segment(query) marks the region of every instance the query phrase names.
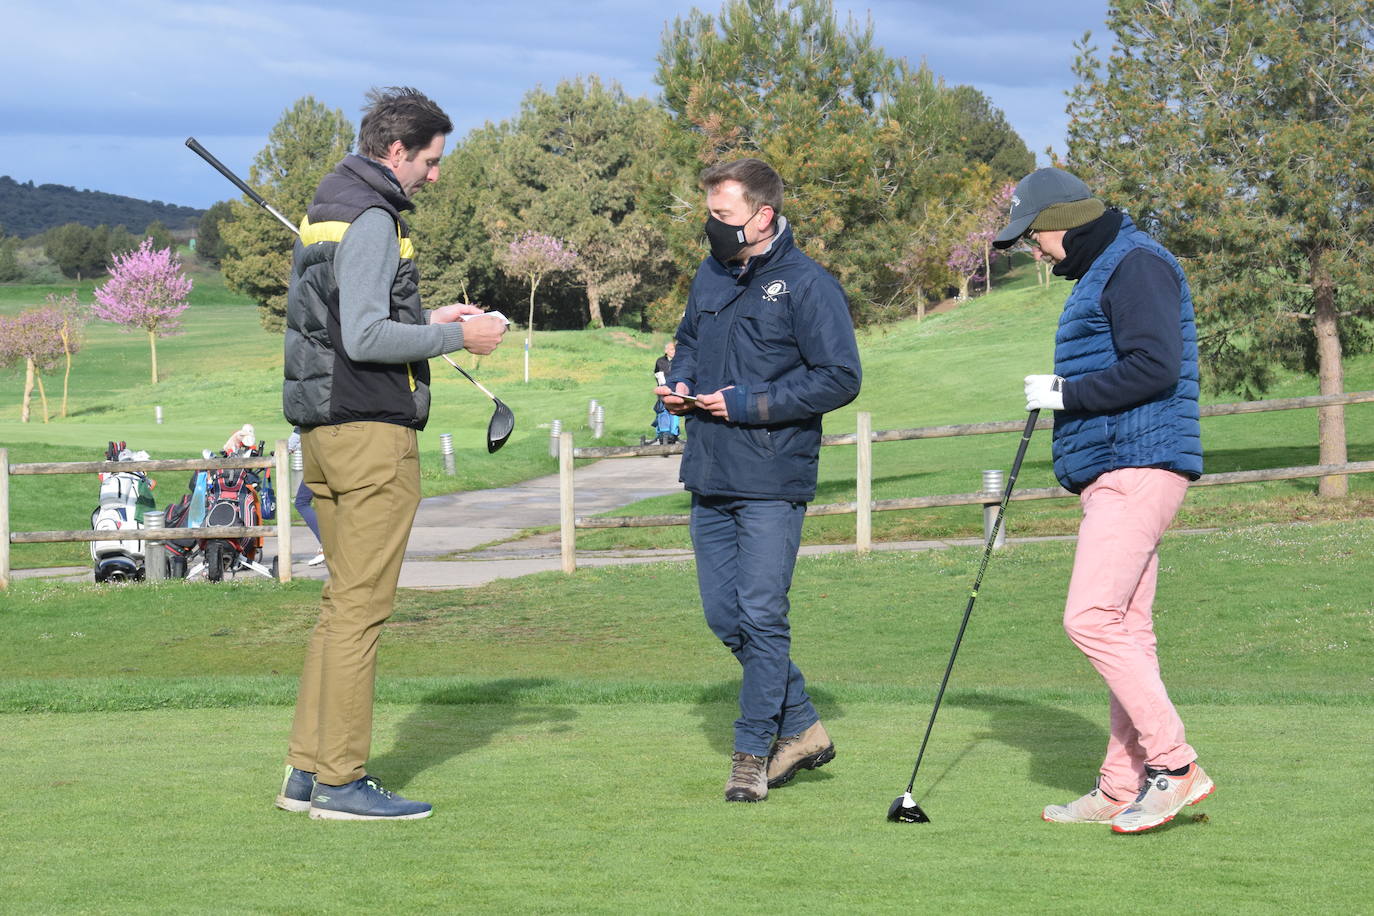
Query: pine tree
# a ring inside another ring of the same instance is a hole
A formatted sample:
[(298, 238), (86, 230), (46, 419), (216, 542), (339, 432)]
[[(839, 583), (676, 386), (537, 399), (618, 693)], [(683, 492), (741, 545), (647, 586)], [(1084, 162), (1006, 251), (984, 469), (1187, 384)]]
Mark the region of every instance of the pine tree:
[[(270, 132), (268, 144), (255, 158), (247, 183), (288, 218), (299, 221), (303, 217), (319, 182), (351, 149), (355, 130), (340, 109), (331, 110), (308, 95), (288, 109)], [(261, 325), (270, 330), (284, 331), (286, 302), (294, 237), (272, 216), (245, 197), (231, 203), (231, 217), (219, 223), (224, 245), (222, 268), (228, 286), (254, 299), (259, 305)]]

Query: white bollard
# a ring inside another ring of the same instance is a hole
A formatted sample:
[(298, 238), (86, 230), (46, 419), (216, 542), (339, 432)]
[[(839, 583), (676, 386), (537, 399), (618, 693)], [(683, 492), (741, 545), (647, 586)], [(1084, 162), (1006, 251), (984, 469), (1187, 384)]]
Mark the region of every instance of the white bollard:
[(550, 457), (559, 458), (559, 446), (562, 429), (561, 420), (553, 420), (550, 427), (550, 436), (549, 451)]
[[(145, 581), (159, 581), (166, 578), (166, 557), (165, 542), (161, 540), (144, 540), (144, 557)], [(147, 529), (163, 529), (165, 525), (165, 513), (160, 511), (146, 513), (143, 522), (143, 527)]]
[(155, 423), (159, 425), (163, 423), (163, 407), (159, 405), (155, 407)]
[(594, 425), (597, 411), (600, 406), (599, 401), (595, 399), (591, 399), (589, 402), (588, 413), (588, 427)]
[(604, 421), (605, 419), (604, 406), (598, 404), (595, 409), (592, 425), (593, 438), (598, 439), (602, 437), (604, 430)]
[(455, 458), (452, 433), (444, 433), (439, 436), (440, 449), (443, 460), (445, 472), (447, 476), (456, 476), (456, 470)]

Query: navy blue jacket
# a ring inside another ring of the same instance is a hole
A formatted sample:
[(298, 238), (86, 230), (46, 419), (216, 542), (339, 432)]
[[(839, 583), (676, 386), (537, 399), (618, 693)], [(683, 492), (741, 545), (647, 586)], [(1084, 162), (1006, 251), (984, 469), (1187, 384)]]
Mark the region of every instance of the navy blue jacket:
[(677, 349), (668, 382), (670, 388), (683, 381), (692, 394), (703, 395), (734, 385), (725, 395), (729, 422), (699, 410), (692, 412), (680, 478), (688, 490), (699, 495), (809, 502), (815, 494), (823, 414), (847, 404), (857, 396), (861, 381), (859, 358), (846, 297), (834, 277), (794, 246), (791, 228), (780, 218), (780, 232), (768, 252), (751, 258), (741, 273), (708, 256), (692, 282), (686, 312), (676, 333)]
[[(1079, 492), (1104, 472), (1127, 467), (1156, 467), (1174, 470), (1196, 480), (1203, 470), (1199, 415), (1198, 354), (1191, 293), (1180, 265), (1164, 247), (1134, 226), (1128, 217), (1124, 219), (1116, 238), (1094, 261), (1074, 287), (1063, 308), (1056, 337), (1055, 373), (1063, 377), (1066, 410), (1056, 411), (1053, 446), (1054, 471), (1059, 482), (1071, 492)], [(1173, 301), (1159, 311), (1160, 320), (1175, 322), (1182, 352), (1154, 356), (1171, 362), (1168, 373), (1122, 373), (1129, 356), (1114, 336), (1114, 322), (1103, 309), (1104, 291), (1123, 261), (1137, 251), (1157, 257), (1173, 274), (1176, 284), (1152, 284), (1152, 289), (1168, 289)], [(1090, 410), (1076, 392), (1092, 390), (1102, 405)]]

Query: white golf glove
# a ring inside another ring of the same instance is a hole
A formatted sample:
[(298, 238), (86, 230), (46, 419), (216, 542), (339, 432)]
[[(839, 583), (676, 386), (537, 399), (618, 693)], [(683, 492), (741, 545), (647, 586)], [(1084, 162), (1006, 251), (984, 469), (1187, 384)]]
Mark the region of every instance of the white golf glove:
[(1064, 410), (1064, 403), (1062, 391), (1063, 379), (1055, 375), (1029, 375), (1024, 378), (1024, 389), (1027, 411), (1039, 409)]

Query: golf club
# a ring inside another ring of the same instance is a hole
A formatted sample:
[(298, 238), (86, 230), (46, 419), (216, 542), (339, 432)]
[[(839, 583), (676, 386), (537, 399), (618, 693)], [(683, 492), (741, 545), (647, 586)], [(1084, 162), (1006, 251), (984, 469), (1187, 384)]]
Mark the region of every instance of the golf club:
[[(487, 445), (489, 453), (494, 453), (504, 445), (514, 429), (514, 414), (507, 406), (446, 355), (441, 354), (446, 361), (484, 394), (494, 402), (496, 408), (488, 426)], [(219, 172), (252, 200), (270, 213), (295, 234), (299, 237), (299, 228), (273, 207), (199, 143), (193, 136), (186, 140), (186, 146)]]
[(493, 453), (503, 446), (513, 431), (514, 425), (514, 416), (509, 407), (455, 362), (446, 354), (441, 354), (442, 358), (474, 385), (494, 403), (495, 409), (488, 426), (488, 452)]
[(929, 823), (930, 819), (915, 801), (911, 793), (957, 654), (977, 597), (983, 576), (988, 564), (1023, 459), (1039, 415), (1039, 409), (1030, 411), (1006, 484), (994, 523), (986, 542), (982, 558), (958, 632), (952, 649), (918, 753), (911, 777), (904, 793), (893, 801), (888, 810), (887, 819), (892, 822), (909, 823)]

